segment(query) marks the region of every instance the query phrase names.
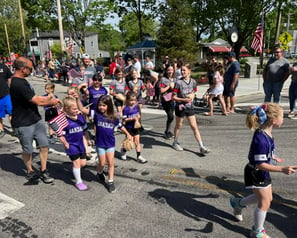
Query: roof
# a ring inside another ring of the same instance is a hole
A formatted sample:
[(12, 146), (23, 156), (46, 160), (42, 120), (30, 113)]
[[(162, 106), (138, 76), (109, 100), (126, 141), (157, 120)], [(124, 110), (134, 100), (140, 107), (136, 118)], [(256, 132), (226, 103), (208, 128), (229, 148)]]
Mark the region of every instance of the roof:
[[(232, 49), (231, 47), (223, 46), (209, 46), (209, 50), (213, 52), (221, 52), (225, 53), (231, 51)], [(248, 51), (243, 45), (240, 50), (240, 52), (248, 52)]]
[(134, 45), (127, 48), (127, 50), (132, 49), (148, 48), (156, 48), (156, 44), (155, 41), (151, 40), (145, 40), (143, 41), (138, 43)]
[[(60, 38), (60, 35), (58, 30), (55, 30), (51, 31), (39, 32), (39, 37), (42, 38)], [(91, 32), (86, 32), (86, 37), (89, 36), (98, 34), (99, 33)], [(69, 32), (65, 31), (63, 33), (65, 38), (66, 37), (70, 37), (70, 36)], [(34, 34), (34, 37), (36, 37), (36, 31)]]

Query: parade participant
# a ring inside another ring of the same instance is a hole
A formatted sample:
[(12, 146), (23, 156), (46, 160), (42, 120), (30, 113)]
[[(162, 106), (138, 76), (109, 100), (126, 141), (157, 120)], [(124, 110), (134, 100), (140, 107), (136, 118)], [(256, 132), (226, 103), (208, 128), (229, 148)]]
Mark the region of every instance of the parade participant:
[(172, 145), (174, 149), (178, 151), (184, 150), (178, 141), (178, 137), (183, 123), (184, 117), (186, 117), (194, 134), (195, 138), (199, 145), (201, 154), (206, 154), (210, 152), (210, 150), (204, 146), (202, 140), (197, 124), (194, 111), (193, 104), (193, 100), (195, 96), (195, 92), (197, 91), (197, 86), (195, 80), (191, 78), (191, 64), (185, 64), (182, 68), (182, 78), (176, 81), (175, 86), (173, 90), (173, 99), (176, 103), (175, 110), (176, 119), (176, 123), (174, 131), (174, 141)]
[[(36, 180), (40, 177), (45, 183), (51, 183), (55, 180), (50, 177), (47, 170), (48, 148), (48, 142), (45, 124), (44, 123), (39, 113), (37, 106), (44, 106), (49, 105), (56, 106), (59, 102), (54, 96), (37, 96), (29, 82), (24, 78), (30, 75), (33, 69), (32, 61), (24, 57), (20, 57), (14, 62), (15, 72), (11, 80), (10, 91), (13, 108), (11, 122), (14, 129), (19, 138), (23, 151), (22, 155), (27, 171), (27, 180), (32, 181)], [(41, 163), (40, 174), (33, 170), (32, 164), (33, 140), (37, 142), (38, 147), (40, 151), (39, 155)]]
[(253, 194), (243, 198), (237, 198), (233, 197), (230, 199), (230, 203), (233, 209), (234, 215), (238, 221), (242, 221), (242, 209), (251, 204), (256, 203), (258, 204), (254, 212), (254, 223), (251, 232), (250, 237), (257, 238), (264, 238), (269, 237), (266, 233), (264, 226), (266, 215), (272, 200), (272, 190), (270, 172), (281, 172), (288, 175), (294, 173), (297, 168), (297, 166), (279, 166), (275, 164), (278, 162), (282, 162), (283, 160), (276, 157), (275, 152), (275, 146), (272, 134), (272, 130), (275, 128), (279, 128), (283, 123), (283, 109), (278, 104), (272, 103), (268, 103), (260, 106), (252, 107), (247, 116), (246, 120), (246, 124), (248, 128), (255, 130), (253, 138), (250, 146), (250, 150), (248, 155), (249, 163), (245, 166), (244, 173), (245, 187), (248, 189), (252, 189)]
[[(142, 156), (141, 155), (141, 150), (140, 139), (139, 128), (135, 128), (135, 122), (136, 120), (140, 120), (140, 116), (141, 118), (139, 103), (138, 105), (137, 100), (136, 93), (132, 91), (129, 91), (126, 96), (126, 105), (123, 110), (123, 123), (125, 127), (129, 133), (133, 138), (133, 142), (135, 143), (136, 148), (137, 160), (141, 163), (147, 163), (147, 160)], [(121, 150), (121, 157), (122, 161), (127, 159), (126, 155), (126, 151), (123, 147)]]
[(0, 63), (0, 86), (1, 84), (0, 91), (0, 138), (1, 138), (5, 135), (3, 123), (3, 118), (5, 118), (6, 114), (8, 114), (11, 121), (12, 110), (12, 107), (11, 98), (9, 93), (9, 89), (10, 79), (12, 75), (12, 74), (9, 68), (4, 64)]
[(235, 52), (232, 51), (228, 53), (228, 59), (229, 61), (225, 71), (224, 78), (224, 89), (223, 94), (225, 101), (226, 108), (228, 113), (235, 113), (235, 107), (236, 99), (235, 92), (238, 85), (238, 81), (240, 70), (240, 65), (238, 61), (236, 60), (236, 56)]
[(87, 124), (83, 116), (79, 112), (76, 99), (68, 96), (63, 99), (63, 110), (65, 113), (67, 121), (67, 126), (63, 129), (62, 134), (59, 138), (61, 142), (64, 146), (67, 154), (72, 162), (72, 170), (75, 180), (76, 180), (75, 185), (76, 188), (81, 191), (84, 191), (88, 189), (87, 185), (84, 184), (81, 178), (81, 168), (86, 166), (86, 150), (83, 141), (83, 136), (89, 139), (87, 131)]
[(112, 99), (109, 95), (102, 95), (99, 99), (95, 113), (93, 117), (94, 125), (95, 125), (96, 137), (95, 141), (96, 149), (99, 159), (98, 169), (97, 176), (100, 181), (105, 183), (105, 177), (103, 173), (104, 166), (107, 164), (108, 168), (108, 178), (107, 187), (109, 192), (111, 193), (115, 192), (114, 177), (114, 163), (115, 143), (114, 128), (117, 127), (125, 133), (128, 138), (132, 139), (125, 127), (122, 126), (119, 119), (115, 113), (114, 114), (114, 109)]
[(116, 80), (113, 80), (110, 85), (110, 95), (114, 96), (113, 97), (114, 104), (116, 107), (116, 109), (120, 116), (122, 117), (122, 111), (124, 104), (126, 83), (123, 77), (123, 70), (121, 69), (116, 69), (115, 73), (116, 77)]
[(163, 108), (166, 113), (167, 116), (166, 127), (164, 134), (164, 138), (169, 140), (173, 137), (173, 133), (171, 131), (171, 126), (174, 119), (174, 103), (172, 99), (172, 94), (174, 86), (176, 81), (174, 69), (173, 64), (172, 64), (167, 67), (167, 68), (165, 72), (164, 77), (161, 78), (160, 82), (161, 102)]
[(273, 96), (273, 102), (278, 103), (280, 103), (280, 96), (283, 86), (284, 82), (286, 81), (289, 76), (289, 69), (290, 65), (288, 60), (283, 57), (283, 52), (281, 48), (277, 47), (274, 51), (274, 57), (270, 58), (263, 72), (263, 87), (265, 95), (264, 102), (271, 102), (272, 94)]
[[(53, 106), (44, 106), (45, 116), (45, 121), (48, 122), (58, 115), (58, 111), (57, 107)], [(59, 98), (54, 94), (55, 90), (55, 84), (51, 83), (46, 83), (45, 88), (45, 90), (46, 94), (42, 96), (52, 96), (56, 98)], [(48, 134), (50, 143), (55, 143), (56, 141), (54, 137), (54, 133), (53, 129), (49, 126), (48, 127)]]

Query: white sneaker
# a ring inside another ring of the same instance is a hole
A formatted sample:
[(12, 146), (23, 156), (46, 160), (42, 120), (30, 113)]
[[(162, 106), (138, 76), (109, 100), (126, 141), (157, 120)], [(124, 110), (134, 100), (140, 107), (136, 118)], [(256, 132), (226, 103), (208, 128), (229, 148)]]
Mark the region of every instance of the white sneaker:
[(123, 160), (127, 160), (127, 158), (126, 154), (123, 150), (123, 147), (121, 150), (121, 154), (120, 158)]
[(173, 148), (178, 151), (183, 151), (183, 149), (181, 145), (178, 143), (180, 142), (174, 141), (172, 145)]
[(137, 157), (138, 162), (143, 163), (143, 164), (148, 162), (145, 158), (140, 155), (140, 156)]
[(292, 111), (288, 113), (288, 118), (291, 118), (295, 116), (295, 112), (293, 111)]
[(243, 221), (242, 210), (242, 209), (246, 207), (244, 207), (240, 205), (240, 200), (243, 198), (239, 198), (231, 197), (230, 200), (230, 204), (233, 209), (233, 213), (235, 218), (239, 221)]

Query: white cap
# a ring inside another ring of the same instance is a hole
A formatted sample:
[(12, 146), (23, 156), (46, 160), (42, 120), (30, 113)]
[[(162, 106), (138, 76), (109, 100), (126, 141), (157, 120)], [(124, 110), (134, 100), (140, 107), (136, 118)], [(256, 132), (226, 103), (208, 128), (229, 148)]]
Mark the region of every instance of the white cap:
[(82, 59), (89, 58), (90, 58), (89, 54), (86, 53), (82, 55)]

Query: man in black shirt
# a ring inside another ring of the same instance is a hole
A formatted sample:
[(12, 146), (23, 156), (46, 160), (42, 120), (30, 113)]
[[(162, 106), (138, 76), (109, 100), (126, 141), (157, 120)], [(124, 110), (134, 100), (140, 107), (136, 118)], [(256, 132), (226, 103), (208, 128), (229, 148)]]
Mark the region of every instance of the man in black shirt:
[[(34, 89), (25, 78), (30, 75), (33, 69), (32, 61), (24, 57), (20, 57), (15, 62), (15, 72), (11, 80), (10, 91), (12, 104), (13, 106), (11, 123), (19, 138), (23, 151), (22, 155), (27, 171), (27, 179), (30, 181), (38, 180), (40, 178), (46, 183), (51, 183), (55, 180), (50, 177), (47, 171), (48, 147), (48, 142), (45, 124), (40, 115), (37, 106), (53, 105), (52, 106), (58, 105), (59, 102), (54, 95), (40, 96), (35, 95)], [(41, 154), (39, 154), (41, 163), (40, 173), (34, 170), (32, 166), (33, 140), (35, 140)]]

